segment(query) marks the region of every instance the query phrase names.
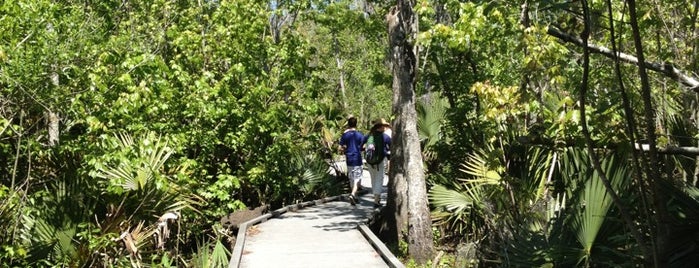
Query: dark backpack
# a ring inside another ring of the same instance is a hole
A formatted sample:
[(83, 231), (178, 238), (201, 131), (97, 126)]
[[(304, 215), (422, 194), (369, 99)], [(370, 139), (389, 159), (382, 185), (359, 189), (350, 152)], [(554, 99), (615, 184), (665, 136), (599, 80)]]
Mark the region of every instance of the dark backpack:
[(383, 133), (372, 133), (368, 138), (365, 147), (365, 159), (368, 164), (373, 165), (380, 164), (384, 157), (384, 152)]

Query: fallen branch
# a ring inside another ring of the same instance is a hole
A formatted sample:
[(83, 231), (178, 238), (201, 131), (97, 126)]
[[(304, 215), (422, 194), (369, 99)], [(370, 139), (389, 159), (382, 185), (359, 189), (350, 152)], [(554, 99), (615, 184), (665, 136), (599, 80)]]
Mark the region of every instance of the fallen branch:
[[(669, 146), (662, 148), (658, 148), (656, 149), (658, 153), (662, 154), (685, 155), (694, 156), (699, 155), (699, 147), (684, 147)], [(634, 144), (636, 150), (649, 151), (650, 149), (650, 144)]]
[[(579, 147), (583, 146), (579, 142), (574, 140), (564, 141), (557, 141), (546, 139), (532, 139), (526, 136), (519, 136), (516, 141), (523, 145), (535, 146), (558, 147), (558, 148), (565, 147)], [(677, 146), (669, 145), (665, 147), (657, 147), (656, 150), (659, 154), (679, 155), (694, 156), (699, 156), (699, 147)], [(593, 143), (593, 149), (614, 150), (627, 146), (628, 143)], [(650, 151), (650, 144), (644, 144), (634, 143), (634, 149), (637, 150), (646, 152)]]
[[(662, 74), (680, 83), (685, 86), (690, 90), (699, 93), (699, 81), (693, 77), (685, 74), (680, 70), (676, 68), (670, 63), (655, 63), (643, 62), (644, 66), (648, 69)], [(627, 54), (619, 52), (615, 53), (610, 49), (605, 47), (589, 44), (587, 46), (590, 52), (603, 55), (613, 59), (617, 58), (621, 61), (638, 65), (639, 61), (637, 57)], [(566, 42), (572, 43), (579, 46), (584, 46), (582, 39), (563, 32), (558, 29), (550, 26), (547, 31), (548, 34)]]

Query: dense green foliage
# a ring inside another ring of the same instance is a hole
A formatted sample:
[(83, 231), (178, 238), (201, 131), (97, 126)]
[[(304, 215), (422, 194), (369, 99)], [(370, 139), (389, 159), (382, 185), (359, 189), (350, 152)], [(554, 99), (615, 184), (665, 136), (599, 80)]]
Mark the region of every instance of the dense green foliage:
[[(218, 224), (220, 217), (237, 210), (264, 205), (275, 207), (346, 191), (344, 181), (327, 174), (346, 115), (357, 115), (364, 130), (375, 117), (390, 118), (392, 95), (385, 16), (394, 1), (259, 1), (237, 0), (203, 1), (152, 0), (144, 1), (7, 0), (0, 4), (0, 228), (0, 263), (9, 266), (219, 266), (224, 263), (232, 234)], [(439, 261), (445, 266), (469, 264), (483, 266), (678, 266), (694, 262), (699, 207), (696, 154), (661, 154), (657, 164), (634, 148), (634, 143), (648, 143), (649, 131), (656, 134), (658, 147), (697, 146), (699, 131), (696, 88), (678, 78), (677, 74), (690, 76), (699, 69), (696, 2), (680, 0), (645, 1), (636, 7), (646, 61), (678, 72), (651, 69), (651, 100), (641, 95), (638, 66), (598, 51), (591, 55), (587, 91), (580, 91), (584, 70), (583, 43), (576, 43), (586, 24), (591, 26), (589, 44), (636, 56), (627, 1), (553, 1), (549, 0), (493, 1), (420, 0), (414, 8), (419, 16), (417, 92), (419, 123), (437, 244), (454, 257)], [(585, 121), (595, 150), (586, 150)], [(584, 4), (590, 9), (590, 17), (582, 17)], [(646, 114), (645, 102), (650, 104), (655, 115)], [(553, 34), (553, 30), (569, 35), (569, 39)]]
[[(425, 60), (422, 71), (424, 90), (439, 93), (449, 104), (449, 111), (444, 115), (437, 140), (432, 142), (430, 172), (433, 186), (430, 191), (438, 237), (445, 250), (456, 251), (456, 263), (489, 266), (495, 264), (501, 266), (684, 266), (695, 262), (696, 251), (691, 249), (697, 242), (691, 229), (698, 221), (699, 196), (685, 192), (696, 192), (696, 155), (669, 154), (661, 156), (661, 163), (649, 162), (647, 154), (632, 153), (633, 143), (648, 143), (645, 102), (655, 111), (654, 128), (659, 148), (697, 145), (696, 94), (683, 82), (657, 69), (651, 72), (651, 100), (643, 99), (635, 66), (622, 61), (616, 73), (614, 55), (592, 51), (587, 84), (581, 86), (584, 68), (582, 41), (575, 43), (570, 40), (581, 39), (584, 23), (591, 25), (589, 45), (611, 49), (615, 47), (633, 58), (635, 52), (627, 5), (623, 2), (589, 1), (560, 2), (554, 1), (470, 1), (422, 1), (416, 9), (422, 13), (421, 39)], [(667, 63), (685, 73), (695, 71), (696, 5), (683, 1), (671, 1), (660, 6), (649, 3), (638, 4), (641, 39), (648, 62)], [(593, 152), (587, 151), (584, 127), (588, 128)], [(587, 21), (582, 16), (586, 4), (591, 14)], [(583, 97), (586, 103), (584, 116), (580, 111)], [(610, 20), (614, 22), (615, 35), (612, 40)], [(653, 169), (662, 175), (662, 179), (652, 176)], [(561, 32), (571, 37), (567, 40), (554, 32)], [(588, 88), (584, 97), (580, 95), (582, 86)], [(615, 202), (610, 190), (620, 199)], [(611, 189), (603, 184), (609, 180)]]
[[(324, 159), (330, 155), (334, 132), (338, 132), (347, 113), (375, 116), (373, 106), (388, 107), (386, 101), (357, 105), (369, 99), (368, 88), (378, 87), (388, 79), (382, 65), (380, 20), (346, 4), (329, 5), (323, 9), (310, 9), (311, 2), (275, 2), (274, 6), (257, 1), (16, 1), (5, 1), (0, 7), (0, 113), (0, 178), (1, 183), (0, 223), (5, 231), (0, 237), (0, 261), (13, 266), (38, 265), (103, 266), (148, 263), (167, 265), (213, 265), (227, 253), (214, 243), (225, 242), (230, 235), (217, 223), (220, 217), (236, 210), (266, 204), (276, 207), (306, 199), (344, 192), (343, 186), (328, 174)], [(348, 109), (338, 106), (336, 74), (339, 68), (326, 60), (330, 54), (344, 59)], [(59, 122), (58, 143), (54, 145), (49, 127), (54, 114)], [(339, 41), (334, 44), (326, 39), (331, 31)], [(345, 16), (334, 22), (332, 12)], [(381, 99), (391, 92), (384, 88)], [(365, 35), (365, 29), (378, 34)]]

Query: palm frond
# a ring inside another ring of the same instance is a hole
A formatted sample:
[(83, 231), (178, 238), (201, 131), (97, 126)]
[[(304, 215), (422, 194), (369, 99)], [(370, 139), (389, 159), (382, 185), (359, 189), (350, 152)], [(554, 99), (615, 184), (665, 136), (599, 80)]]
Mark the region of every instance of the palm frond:
[(151, 239), (156, 231), (152, 226), (146, 226), (144, 221), (140, 221), (135, 227), (130, 230), (131, 237), (132, 237), (135, 243), (138, 248), (142, 248), (149, 243), (152, 243)]
[(173, 152), (173, 150), (167, 146), (167, 142), (162, 140), (159, 136), (149, 153), (147, 159), (149, 165), (148, 166), (151, 172), (156, 172), (160, 170), (164, 165), (164, 164), (169, 158)]
[(449, 189), (441, 185), (436, 185), (431, 188), (428, 196), (434, 206), (439, 207), (443, 207), (452, 212), (457, 211), (461, 212), (466, 211), (472, 207), (474, 202), (470, 195), (463, 192)]
[(323, 127), (322, 130), (322, 143), (327, 150), (333, 151), (333, 148), (332, 148), (335, 143), (334, 135), (333, 132), (330, 131), (330, 129)]
[(308, 170), (304, 170), (303, 174), (301, 176), (301, 180), (306, 183), (301, 186), (304, 192), (309, 194), (313, 192), (317, 189), (319, 188), (322, 183), (322, 176), (316, 173), (311, 170), (307, 169)]
[(495, 185), (500, 184), (502, 178), (499, 173), (495, 171), (490, 169), (486, 163), (486, 160), (478, 154), (472, 153), (468, 155), (468, 159), (463, 165), (461, 171), (467, 174), (474, 176), (474, 178), (465, 180), (470, 183), (478, 184)]
[(35, 231), (34, 233), (36, 241), (42, 242), (45, 244), (51, 244), (55, 243), (57, 228), (47, 223), (46, 221), (40, 219), (35, 221), (34, 226), (35, 224)]
[(130, 135), (126, 133), (123, 132), (115, 134), (115, 138), (116, 137), (118, 142), (117, 145), (122, 148), (126, 148), (131, 147), (134, 145), (134, 140), (131, 135)]
[(221, 267), (227, 267), (230, 253), (226, 248), (219, 239), (215, 242), (203, 243), (198, 246), (197, 252), (192, 261), (192, 267), (210, 268)]
[(538, 148), (534, 150), (529, 165), (529, 174), (528, 178), (532, 179), (532, 184), (535, 188), (534, 202), (546, 197), (549, 186), (553, 179), (554, 171), (556, 167), (558, 153), (554, 151), (550, 151), (543, 157), (544, 150), (538, 149)]
[[(577, 204), (581, 205), (577, 213), (573, 214), (572, 225), (576, 233), (576, 238), (582, 247), (579, 262), (589, 262), (592, 256), (593, 248), (598, 247), (599, 234), (603, 231), (603, 225), (607, 222), (608, 214), (612, 206), (612, 199), (607, 189), (600, 178), (600, 174), (589, 165), (586, 170), (581, 170), (577, 177), (584, 180), (581, 194), (577, 200)], [(628, 184), (630, 176), (630, 172), (624, 162), (619, 161), (616, 156), (612, 155), (601, 159), (601, 167), (607, 178), (610, 182), (614, 190), (622, 195)], [(576, 158), (582, 161), (587, 161), (580, 158)]]
[(330, 164), (325, 160), (315, 155), (312, 157), (305, 159), (305, 164), (302, 168), (303, 172), (301, 178), (303, 182), (303, 188), (309, 196), (317, 198), (340, 194), (340, 193), (345, 192), (346, 184), (344, 178), (338, 178), (337, 174), (331, 174), (331, 169), (338, 169), (335, 165), (335, 161), (331, 161)]
[(471, 225), (470, 216), (473, 211), (474, 202), (466, 191), (462, 189), (453, 190), (441, 185), (434, 185), (430, 190), (428, 194), (431, 203), (436, 209), (432, 211), (432, 218), (435, 224), (445, 229), (446, 237), (453, 236), (461, 237), (457, 239), (465, 238), (462, 234), (467, 233)]
[[(3, 230), (13, 230), (15, 227), (17, 209), (20, 207), (19, 203), (20, 195), (17, 191), (13, 191), (4, 185), (0, 185), (0, 227)], [(0, 234), (0, 243), (5, 244), (12, 244), (12, 237), (11, 232), (4, 232)]]
[(97, 174), (98, 177), (103, 178), (110, 180), (116, 180), (118, 185), (122, 186), (126, 190), (139, 190), (139, 185), (137, 176), (135, 176), (133, 167), (129, 165), (124, 165), (122, 164), (115, 168), (101, 170), (101, 172)]
[(216, 240), (216, 243), (212, 252), (211, 258), (211, 262), (212, 266), (210, 267), (225, 267), (228, 265), (230, 253), (220, 240)]
[(442, 125), (445, 120), (448, 107), (448, 103), (444, 98), (440, 98), (437, 94), (431, 94), (421, 100), (423, 101), (418, 102), (417, 110), (418, 118), (417, 126), (420, 139), (423, 143), (424, 149), (427, 151), (439, 141), (442, 137)]
[(611, 201), (603, 184), (598, 178), (590, 178), (587, 182), (583, 191), (583, 196), (584, 208), (582, 213), (578, 217), (574, 218), (575, 225), (578, 230), (577, 235), (578, 240), (583, 247), (583, 250), (586, 256), (589, 256), (598, 233), (605, 219), (607, 213), (611, 205)]
[(52, 259), (55, 261), (74, 259), (77, 249), (74, 240), (76, 233), (76, 227), (70, 223), (58, 224), (59, 227), (56, 227), (57, 223), (49, 223), (42, 219), (39, 219), (34, 222), (33, 236), (32, 238), (33, 242), (28, 254), (28, 258), (30, 262), (35, 262), (44, 259)]
[(136, 153), (135, 159), (123, 159), (114, 167), (107, 165), (99, 169), (97, 177), (104, 178), (110, 180), (115, 184), (122, 187), (127, 191), (138, 191), (142, 190), (154, 180), (161, 171), (165, 163), (174, 151), (167, 146), (167, 142), (163, 141), (161, 137), (155, 138), (155, 141), (151, 141), (152, 134), (143, 136), (141, 144), (135, 143), (133, 138), (129, 134), (121, 133), (116, 135), (118, 143), (124, 149), (129, 149)]

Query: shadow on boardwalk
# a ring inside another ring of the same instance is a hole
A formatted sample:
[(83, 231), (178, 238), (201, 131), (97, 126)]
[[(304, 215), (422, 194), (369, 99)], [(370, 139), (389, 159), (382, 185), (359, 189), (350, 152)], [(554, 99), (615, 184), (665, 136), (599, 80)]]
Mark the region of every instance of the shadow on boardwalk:
[[(301, 204), (302, 209), (292, 209), (297, 206), (291, 206), (282, 212), (274, 212), (244, 224), (243, 230), (247, 230), (236, 243), (229, 267), (353, 267), (404, 267), (370, 230), (365, 224), (374, 212), (371, 194), (360, 195), (360, 203), (354, 206), (335, 197), (322, 202), (312, 201)], [(367, 190), (371, 183), (366, 169), (361, 183)], [(270, 217), (273, 213), (277, 217)]]
[(357, 225), (366, 221), (372, 211), (369, 200), (364, 200), (354, 208), (344, 201), (336, 201), (305, 208), (295, 212), (287, 212), (279, 217), (249, 228), (239, 267), (389, 267), (380, 255), (357, 229)]

